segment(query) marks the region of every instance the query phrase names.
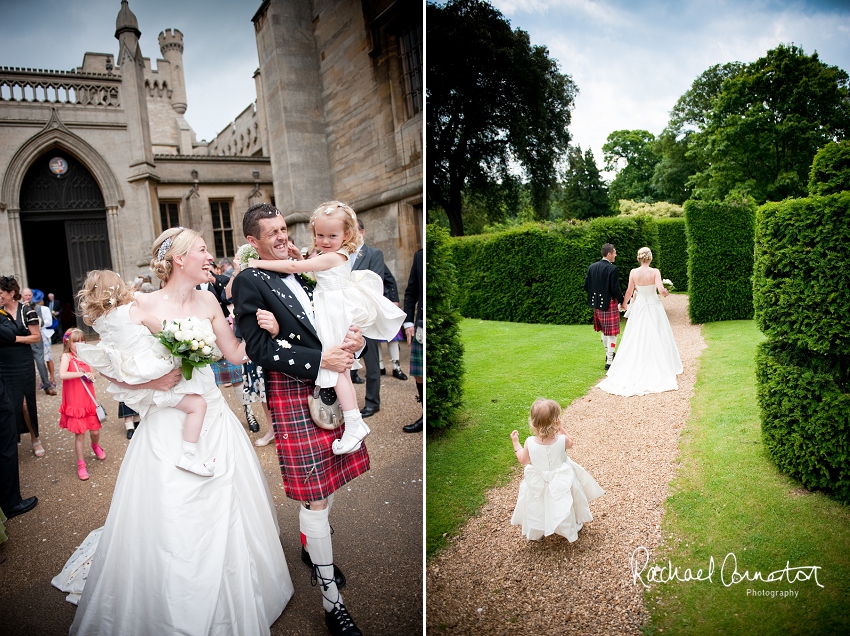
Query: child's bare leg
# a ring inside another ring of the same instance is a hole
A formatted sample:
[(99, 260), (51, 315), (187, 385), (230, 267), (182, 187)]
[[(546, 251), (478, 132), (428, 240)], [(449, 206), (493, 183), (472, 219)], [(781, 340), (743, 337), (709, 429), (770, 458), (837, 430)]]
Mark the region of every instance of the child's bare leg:
[(213, 475), (215, 470), (214, 459), (206, 463), (198, 457), (197, 446), (206, 412), (206, 403), (200, 395), (194, 394), (188, 394), (183, 397), (176, 407), (187, 414), (183, 429), (183, 436), (182, 453), (176, 467), (204, 477), (209, 477)]
[(206, 402), (200, 395), (194, 394), (186, 394), (177, 405), (176, 408), (187, 414), (183, 429), (183, 438), (184, 442), (197, 443), (199, 439), (203, 424), (206, 411)]
[(349, 374), (350, 373), (339, 373), (336, 388), (336, 392), (342, 409), (345, 422), (343, 435), (340, 439), (333, 442), (332, 449), (334, 454), (340, 455), (356, 451), (360, 448), (362, 440), (370, 433), (370, 429), (363, 420), (357, 405), (356, 393)]
[(85, 433), (80, 434), (75, 434), (75, 449), (77, 460), (78, 477), (84, 481), (89, 479), (84, 455)]

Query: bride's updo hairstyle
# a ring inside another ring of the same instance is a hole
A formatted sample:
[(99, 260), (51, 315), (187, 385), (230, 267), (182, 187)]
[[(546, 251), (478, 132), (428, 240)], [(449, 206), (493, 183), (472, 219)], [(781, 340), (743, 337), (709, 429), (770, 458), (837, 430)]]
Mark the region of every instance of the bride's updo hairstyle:
[(156, 276), (164, 282), (167, 282), (173, 270), (173, 259), (175, 255), (185, 256), (190, 250), (195, 241), (202, 237), (195, 230), (179, 227), (166, 229), (153, 243), (152, 252), (153, 257), (149, 266)]
[(638, 250), (637, 257), (638, 262), (643, 263), (649, 263), (653, 260), (653, 256), (649, 247), (643, 247)]
[(534, 434), (543, 438), (550, 438), (557, 434), (561, 424), (561, 420), (562, 410), (558, 402), (550, 399), (538, 398), (532, 405), (529, 416), (529, 424), (531, 429)]
[(337, 201), (324, 202), (314, 210), (309, 223), (313, 237), (311, 251), (318, 250), (315, 235), (315, 223), (318, 218), (323, 218), (327, 217), (339, 219), (343, 221), (343, 226), (344, 236), (341, 248), (351, 254), (355, 252), (362, 243), (362, 237), (359, 231), (356, 214), (351, 207), (344, 203)]

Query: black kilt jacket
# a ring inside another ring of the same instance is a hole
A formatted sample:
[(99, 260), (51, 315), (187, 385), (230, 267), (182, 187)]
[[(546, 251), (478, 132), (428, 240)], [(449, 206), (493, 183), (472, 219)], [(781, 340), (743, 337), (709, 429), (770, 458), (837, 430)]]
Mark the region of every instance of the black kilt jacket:
[(621, 304), (624, 298), (620, 285), (618, 270), (614, 264), (605, 259), (601, 259), (591, 264), (587, 271), (584, 287), (588, 295), (588, 305), (595, 309), (608, 310), (612, 299), (616, 299)]
[[(240, 272), (233, 281), (232, 292), (236, 322), (246, 343), (246, 353), (251, 360), (266, 370), (277, 371), (299, 379), (315, 381), (320, 367), (322, 355), (322, 344), (304, 309), (278, 273), (249, 268)], [(258, 325), (256, 314), (258, 308), (272, 312), (280, 325), (276, 339)], [(311, 298), (312, 290), (302, 284)]]

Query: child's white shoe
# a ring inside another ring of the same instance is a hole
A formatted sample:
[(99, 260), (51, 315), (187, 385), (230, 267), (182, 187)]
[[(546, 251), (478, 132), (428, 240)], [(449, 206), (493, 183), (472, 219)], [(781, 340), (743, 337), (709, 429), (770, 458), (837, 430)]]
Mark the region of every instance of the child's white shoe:
[(371, 431), (362, 418), (358, 418), (356, 421), (345, 424), (345, 430), (341, 438), (333, 442), (332, 447), (333, 454), (340, 455), (358, 451), (362, 445), (362, 441)]
[(215, 469), (215, 459), (207, 462), (203, 462), (196, 455), (183, 452), (176, 466), (179, 468), (203, 477), (210, 477), (214, 475)]

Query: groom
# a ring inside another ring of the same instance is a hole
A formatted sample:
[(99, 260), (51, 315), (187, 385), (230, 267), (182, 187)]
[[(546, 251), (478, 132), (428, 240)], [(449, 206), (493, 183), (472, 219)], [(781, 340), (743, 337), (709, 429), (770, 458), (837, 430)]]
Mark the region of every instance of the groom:
[(615, 353), (617, 336), (620, 332), (620, 321), (619, 304), (623, 302), (624, 296), (621, 290), (618, 271), (614, 263), (617, 254), (613, 244), (607, 243), (601, 247), (602, 258), (589, 266), (586, 276), (584, 287), (588, 295), (588, 305), (593, 308), (593, 326), (595, 331), (601, 331), (601, 339), (606, 352), (605, 371), (611, 367)]
[[(358, 451), (341, 455), (333, 454), (331, 444), (342, 436), (343, 426), (331, 432), (314, 425), (307, 403), (320, 367), (343, 373), (349, 373), (355, 354), (363, 348), (364, 340), (359, 330), (353, 326), (342, 345), (324, 351), (316, 332), (310, 289), (299, 277), (246, 268), (233, 281), (232, 291), (237, 324), (244, 338), (248, 357), (265, 371), (265, 387), (276, 436), (276, 444), (285, 492), (288, 498), (301, 502), (299, 520), (302, 542), (302, 560), (313, 568), (313, 580), (320, 583), (327, 627), (332, 635), (361, 636), (346, 608), (338, 590), (346, 582), (343, 574), (334, 564), (329, 517), (334, 491), (369, 469), (369, 457), (364, 444)], [(264, 203), (250, 207), (243, 217), (243, 232), (262, 260), (284, 260), (292, 256), (300, 258), (297, 248), (289, 242), (285, 219), (274, 206)]]

